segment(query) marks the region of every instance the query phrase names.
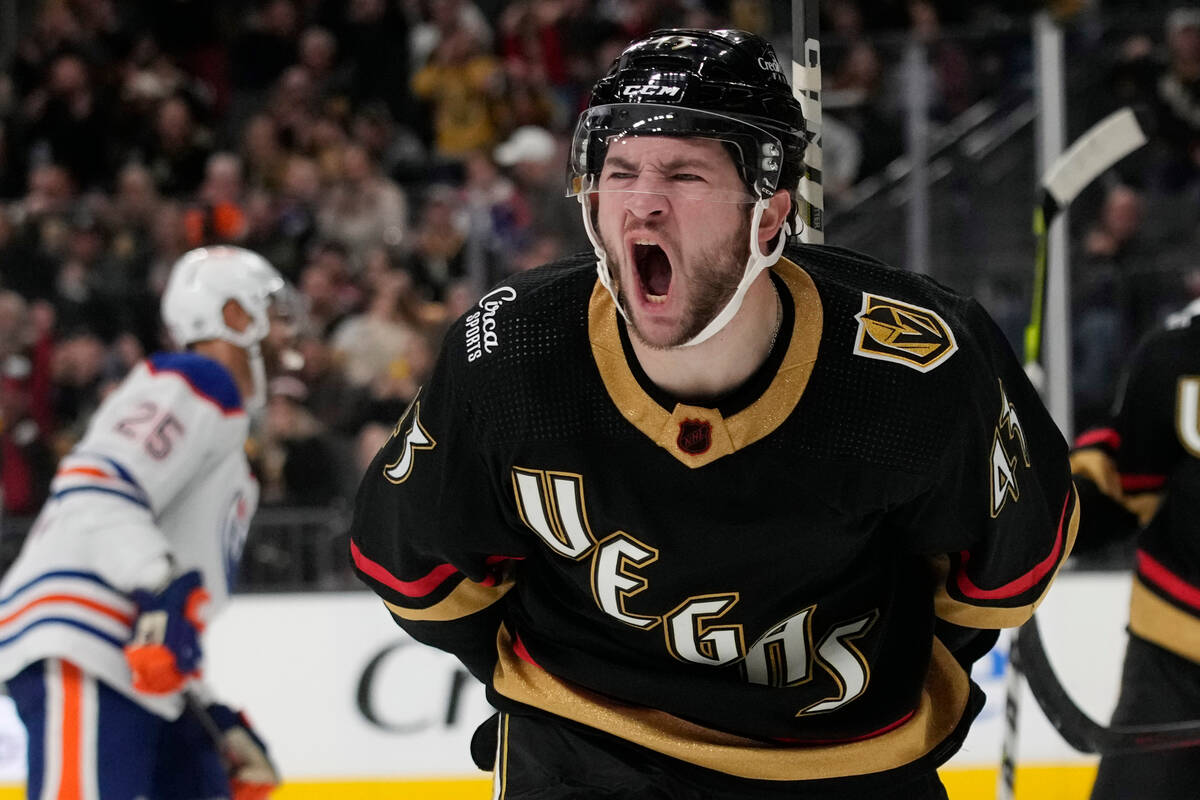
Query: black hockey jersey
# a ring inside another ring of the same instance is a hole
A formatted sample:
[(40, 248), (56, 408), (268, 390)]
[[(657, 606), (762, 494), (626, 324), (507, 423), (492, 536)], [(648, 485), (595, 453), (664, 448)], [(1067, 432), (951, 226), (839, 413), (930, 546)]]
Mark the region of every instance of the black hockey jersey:
[(1200, 508), (1200, 304), (1198, 300), (1141, 341), (1123, 377), (1112, 424), (1081, 433), (1071, 457), (1073, 468), (1080, 477), (1080, 491), (1096, 496), (1082, 520), (1082, 541), (1105, 540), (1140, 529), (1130, 610), (1130, 633), (1200, 664), (1200, 537), (1194, 532)]
[(357, 572), (415, 638), (454, 653), (486, 684), (494, 705), (537, 709), (595, 727), (690, 763), (742, 777), (777, 780), (838, 778), (942, 761), (954, 752), (980, 704), (979, 691), (934, 630), (938, 620), (979, 629), (1018, 625), (1031, 615), (1072, 546), (1077, 516), (1064, 442), (1001, 334), (978, 305), (927, 280), (834, 247), (798, 247), (771, 270), (786, 309), (781, 333), (762, 369), (712, 408), (677, 403), (654, 386), (640, 369), (610, 294), (597, 282), (594, 260), (570, 260), (516, 276), (490, 292), (449, 331), (433, 376), (370, 466), (358, 495), (351, 547)]

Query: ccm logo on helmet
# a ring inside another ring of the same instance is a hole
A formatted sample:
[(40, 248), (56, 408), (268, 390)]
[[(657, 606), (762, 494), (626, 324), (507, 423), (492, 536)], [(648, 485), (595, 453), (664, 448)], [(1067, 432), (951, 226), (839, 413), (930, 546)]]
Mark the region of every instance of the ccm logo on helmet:
[(634, 96), (665, 97), (675, 97), (680, 91), (680, 87), (676, 86), (636, 85), (627, 86), (622, 89), (622, 94), (627, 97)]

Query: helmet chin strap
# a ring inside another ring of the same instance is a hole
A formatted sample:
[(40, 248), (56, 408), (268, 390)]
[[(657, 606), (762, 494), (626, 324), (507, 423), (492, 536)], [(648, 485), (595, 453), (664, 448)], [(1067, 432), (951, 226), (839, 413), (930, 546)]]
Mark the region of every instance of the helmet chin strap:
[[(787, 240), (792, 231), (790, 222), (785, 221), (776, 246), (770, 254), (764, 254), (759, 250), (754, 232), (758, 230), (763, 213), (769, 206), (770, 198), (757, 200), (752, 216), (749, 241), (749, 254), (743, 275), (732, 297), (716, 316), (695, 336), (677, 347), (691, 347), (706, 341), (725, 327), (736, 315), (741, 307), (749, 287), (761, 272), (775, 264), (780, 259)], [(590, 207), (585, 194), (581, 192), (578, 196), (586, 232), (593, 246), (597, 259), (597, 270), (600, 281), (612, 296), (619, 313), (629, 322), (629, 318), (619, 299), (607, 260), (607, 256), (591, 219)]]
[(780, 232), (778, 242), (772, 253), (764, 254), (758, 249), (756, 233), (759, 227), (762, 215), (769, 205), (770, 198), (758, 200), (755, 206), (750, 227), (749, 246), (749, 255), (743, 275), (733, 295), (725, 306), (701, 332), (687, 342), (682, 343), (679, 347), (688, 347), (697, 345), (707, 340), (724, 328), (736, 315), (740, 309), (750, 286), (760, 273), (776, 263), (781, 256), (788, 237), (791, 233), (790, 223), (786, 222)]
[(600, 281), (612, 297), (619, 314), (630, 324), (629, 318), (619, 298), (607, 259), (607, 255), (600, 238), (593, 224), (590, 206), (587, 193), (580, 192), (577, 196), (580, 204), (586, 233), (593, 246), (597, 261), (597, 272)]
[(265, 409), (267, 397), (267, 389), (265, 367), (259, 343), (255, 342), (246, 348), (253, 382), (253, 387), (250, 397), (245, 399), (244, 406), (249, 415), (254, 416), (260, 413)]

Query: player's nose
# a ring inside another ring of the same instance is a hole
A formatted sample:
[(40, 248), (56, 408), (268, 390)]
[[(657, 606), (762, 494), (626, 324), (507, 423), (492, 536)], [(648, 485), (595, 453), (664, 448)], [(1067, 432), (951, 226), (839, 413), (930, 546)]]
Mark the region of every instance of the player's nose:
[(668, 197), (660, 193), (643, 191), (633, 191), (625, 193), (624, 204), (627, 213), (638, 219), (645, 219), (656, 216), (660, 216), (666, 212), (669, 207)]

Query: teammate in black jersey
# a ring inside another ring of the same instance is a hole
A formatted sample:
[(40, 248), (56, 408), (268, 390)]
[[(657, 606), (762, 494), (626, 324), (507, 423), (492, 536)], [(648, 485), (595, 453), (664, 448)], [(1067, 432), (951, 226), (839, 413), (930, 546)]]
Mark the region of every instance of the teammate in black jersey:
[(1064, 442), (998, 330), (977, 304), (921, 277), (833, 247), (788, 247), (807, 130), (771, 45), (741, 31), (668, 30), (631, 44), (597, 86), (576, 127), (569, 172), (595, 252), (516, 276), (487, 293), (450, 331), (433, 374), (368, 470), (358, 496), (351, 551), (358, 572), (412, 637), (454, 653), (482, 681), (500, 715), (477, 734), (476, 760), (493, 767), (500, 798), (945, 798), (936, 770), (958, 747), (984, 699), (966, 672), (1003, 628), (1027, 620), (1072, 547), (1078, 512)]
[[(1137, 725), (1200, 719), (1200, 538), (1195, 532), (1200, 506), (1200, 300), (1168, 320), (1166, 326), (1148, 335), (1135, 352), (1123, 380), (1116, 412), (1110, 424), (1081, 433), (1071, 457), (1081, 492), (1087, 496), (1088, 509), (1082, 528), (1082, 540), (1091, 546), (1138, 533), (1136, 566), (1130, 608), (1129, 641), (1125, 658), (1119, 699), (1111, 723)], [(1200, 786), (1200, 749), (1186, 749), (1103, 757), (1091, 797), (1096, 800), (1136, 797), (1148, 800), (1194, 799)]]

